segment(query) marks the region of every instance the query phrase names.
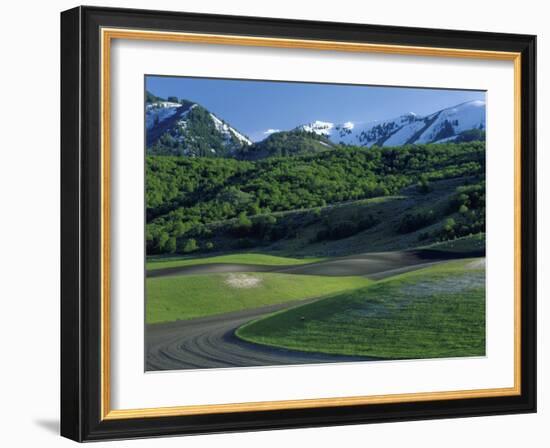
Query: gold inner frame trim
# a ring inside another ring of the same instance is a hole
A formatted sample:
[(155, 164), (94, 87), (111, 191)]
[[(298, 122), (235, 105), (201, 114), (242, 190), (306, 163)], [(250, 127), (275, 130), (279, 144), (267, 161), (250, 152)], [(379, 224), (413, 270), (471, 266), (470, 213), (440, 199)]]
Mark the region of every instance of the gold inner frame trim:
[[(377, 44), (297, 39), (287, 39), (207, 34), (150, 31), (130, 29), (101, 28), (101, 199), (101, 258), (102, 262), (101, 273), (101, 393), (101, 420), (107, 420), (194, 415), (221, 413), (297, 409), (391, 403), (512, 396), (521, 394), (521, 98), (521, 53), (447, 48)], [(110, 328), (110, 117), (110, 51), (112, 39), (119, 39), (262, 47), (367, 53), (375, 53), (432, 57), (447, 57), (513, 61), (514, 65), (514, 286), (514, 387), (501, 388), (361, 396), (203, 405), (125, 409), (111, 409)]]

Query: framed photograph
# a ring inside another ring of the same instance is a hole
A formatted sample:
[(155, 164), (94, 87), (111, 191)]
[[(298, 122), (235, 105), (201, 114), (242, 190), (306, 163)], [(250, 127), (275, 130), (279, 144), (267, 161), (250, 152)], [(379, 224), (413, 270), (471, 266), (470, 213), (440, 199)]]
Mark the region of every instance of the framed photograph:
[(80, 7), (61, 13), (62, 328), (61, 434), (76, 441), (536, 412), (536, 355), (535, 36), (87, 7)]

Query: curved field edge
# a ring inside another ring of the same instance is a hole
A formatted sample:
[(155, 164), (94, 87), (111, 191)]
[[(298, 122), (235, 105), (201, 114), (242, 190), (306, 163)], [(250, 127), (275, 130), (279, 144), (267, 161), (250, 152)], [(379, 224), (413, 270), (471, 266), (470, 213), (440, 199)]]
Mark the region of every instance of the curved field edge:
[(256, 253), (243, 253), (239, 254), (232, 254), (208, 257), (191, 258), (189, 257), (162, 257), (150, 259), (146, 262), (146, 269), (149, 271), (167, 268), (209, 264), (220, 263), (251, 264), (251, 265), (260, 264), (271, 266), (298, 265), (313, 263), (325, 260), (325, 258), (317, 257), (295, 258)]
[(366, 287), (341, 293), (315, 302), (272, 314), (241, 326), (236, 332), (237, 337), (249, 342), (281, 348), (320, 353), (365, 356), (387, 359), (407, 359), (476, 356), (485, 356), (485, 277), (484, 258), (449, 262), (384, 279)]
[(369, 279), (357, 276), (341, 277), (331, 277), (311, 275), (297, 275), (278, 273), (240, 273), (236, 274), (226, 274), (196, 275), (150, 278), (146, 279), (146, 323), (156, 323), (190, 319), (227, 313), (287, 302), (298, 301), (328, 296), (332, 294), (364, 287), (372, 283)]

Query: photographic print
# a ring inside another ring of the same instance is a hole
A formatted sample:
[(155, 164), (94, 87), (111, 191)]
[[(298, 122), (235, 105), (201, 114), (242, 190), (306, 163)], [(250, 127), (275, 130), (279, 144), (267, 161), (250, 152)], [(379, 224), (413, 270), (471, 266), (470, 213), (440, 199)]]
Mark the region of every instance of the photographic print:
[(166, 370), (485, 356), (485, 91), (288, 82), (149, 76), (145, 78), (146, 192), (146, 370)]
[(252, 17), (227, 16), (77, 6), (61, 14), (61, 435), (77, 441), (136, 438), (536, 412), (536, 36), (512, 34)]

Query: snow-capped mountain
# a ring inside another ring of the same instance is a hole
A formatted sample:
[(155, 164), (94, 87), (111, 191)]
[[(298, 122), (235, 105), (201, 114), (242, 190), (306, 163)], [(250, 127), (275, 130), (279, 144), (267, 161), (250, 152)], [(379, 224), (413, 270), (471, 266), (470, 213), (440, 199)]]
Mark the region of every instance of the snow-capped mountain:
[(248, 138), (199, 104), (185, 100), (169, 101), (148, 94), (145, 110), (145, 118), (147, 149), (150, 154), (165, 155), (210, 156), (230, 156), (252, 143)]
[(318, 134), (327, 137), (334, 143), (369, 147), (374, 145), (381, 146), (400, 146), (406, 144), (415, 144), (451, 141), (459, 141), (468, 131), (485, 130), (485, 101), (476, 100), (467, 102), (435, 112), (426, 116), (419, 116), (412, 112), (405, 114), (393, 119), (362, 123), (347, 122), (342, 124), (337, 124), (321, 121), (317, 121), (297, 127), (297, 129)]
[(199, 104), (182, 99), (171, 97), (166, 100), (147, 93), (145, 116), (147, 150), (149, 154), (212, 157), (234, 157), (240, 159), (255, 159), (276, 156), (288, 156), (329, 150), (340, 144), (368, 147), (377, 146), (399, 146), (407, 144), (418, 144), (468, 141), (485, 139), (485, 101), (470, 101), (423, 116), (410, 112), (393, 119), (365, 123), (355, 122), (347, 122), (340, 124), (323, 121), (316, 121), (285, 131), (273, 131), (262, 141), (254, 143), (240, 132)]
[(157, 124), (176, 114), (183, 104), (179, 103), (166, 101), (158, 101), (153, 103), (148, 103), (146, 106), (146, 129), (148, 130)]

